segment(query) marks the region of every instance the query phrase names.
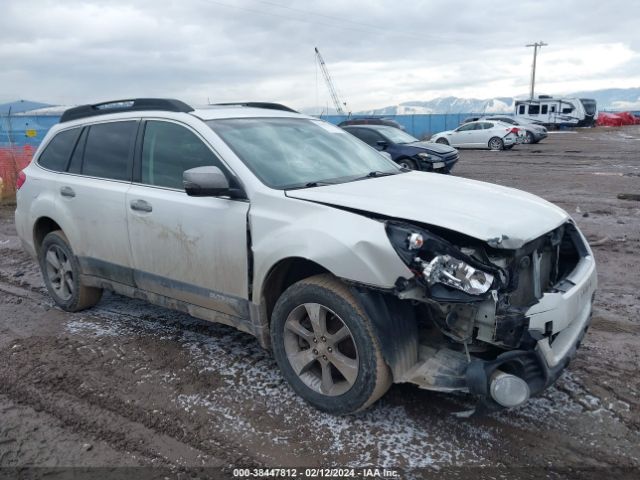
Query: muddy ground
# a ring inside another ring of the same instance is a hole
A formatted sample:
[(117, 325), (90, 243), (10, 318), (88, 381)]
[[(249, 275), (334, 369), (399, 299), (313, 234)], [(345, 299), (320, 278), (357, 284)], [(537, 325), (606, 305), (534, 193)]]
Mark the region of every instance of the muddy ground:
[(36, 264), (22, 252), (13, 225), (13, 206), (0, 208), (0, 466), (80, 467), (157, 466), (176, 472), (204, 466), (385, 466), (403, 469), (430, 467), (433, 473), (457, 466), (453, 476), (474, 477), (479, 470), (465, 467), (501, 467), (507, 478), (535, 473), (545, 475), (551, 466), (561, 476), (601, 475), (611, 467), (623, 467), (617, 474), (635, 476), (640, 466), (640, 273), (640, 202), (616, 199), (618, 194), (640, 192), (640, 126), (611, 129), (601, 128), (553, 133), (542, 144), (519, 146), (508, 152), (462, 151), (456, 175), (508, 185), (534, 193), (569, 210), (592, 243), (598, 263), (599, 287), (592, 327), (575, 360), (553, 388), (519, 408), (480, 418), (460, 419), (452, 414), (472, 406), (470, 398), (422, 391), (410, 385), (397, 385), (374, 407), (358, 416), (336, 417), (315, 411), (298, 398), (283, 381), (273, 360), (252, 337), (225, 326), (207, 324), (178, 313), (108, 293), (96, 308), (71, 315), (54, 307), (44, 288)]

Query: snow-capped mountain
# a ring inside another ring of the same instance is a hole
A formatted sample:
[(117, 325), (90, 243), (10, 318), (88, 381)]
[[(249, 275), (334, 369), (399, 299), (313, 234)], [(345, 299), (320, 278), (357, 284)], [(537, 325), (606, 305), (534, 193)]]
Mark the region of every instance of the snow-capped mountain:
[[(499, 97), (487, 99), (463, 98), (453, 96), (441, 97), (426, 101), (410, 101), (375, 109), (352, 112), (357, 115), (396, 115), (458, 113), (513, 113), (515, 100), (521, 98), (527, 98), (526, 94), (518, 97)], [(599, 110), (606, 110), (621, 111), (628, 110), (635, 111), (640, 110), (640, 88), (630, 88), (626, 89), (608, 89), (578, 92), (554, 96), (585, 98), (592, 98), (596, 100)], [(316, 115), (322, 110), (323, 115), (335, 115), (336, 111), (331, 108), (316, 108), (301, 109), (303, 113)], [(550, 94), (547, 92), (539, 92), (543, 94)]]
[(468, 113), (472, 112), (477, 113), (489, 112), (494, 113), (511, 113), (513, 110), (514, 99), (511, 97), (501, 97), (489, 99), (461, 98), (451, 96), (447, 97), (441, 97), (427, 101), (414, 101), (404, 102), (396, 106), (392, 106), (360, 112), (358, 114), (379, 115), (410, 114), (451, 113)]

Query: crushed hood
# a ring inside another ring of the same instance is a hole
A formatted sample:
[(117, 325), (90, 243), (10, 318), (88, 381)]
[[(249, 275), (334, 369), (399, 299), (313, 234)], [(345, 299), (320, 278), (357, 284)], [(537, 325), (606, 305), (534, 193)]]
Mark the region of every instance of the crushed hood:
[(446, 228), (487, 242), (496, 247), (514, 249), (556, 228), (569, 219), (568, 213), (558, 207), (534, 195), (518, 190), (478, 181), (426, 172), (409, 172), (401, 174), (334, 185), (287, 191), (288, 197), (384, 215), (390, 217), (423, 223)]

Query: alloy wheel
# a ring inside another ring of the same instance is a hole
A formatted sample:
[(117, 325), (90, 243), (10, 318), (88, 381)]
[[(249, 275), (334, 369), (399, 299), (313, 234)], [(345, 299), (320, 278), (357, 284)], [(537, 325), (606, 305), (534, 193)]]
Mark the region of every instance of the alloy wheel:
[(72, 297), (74, 290), (74, 282), (72, 266), (70, 260), (64, 251), (60, 246), (54, 244), (49, 247), (45, 255), (46, 269), (47, 278), (51, 286), (58, 297), (64, 301), (68, 300)]
[(359, 368), (358, 353), (352, 333), (342, 319), (331, 310), (317, 303), (305, 303), (293, 309), (285, 321), (284, 344), (288, 360), (296, 375), (311, 389), (324, 395), (333, 396), (342, 395), (354, 385), (358, 376)]

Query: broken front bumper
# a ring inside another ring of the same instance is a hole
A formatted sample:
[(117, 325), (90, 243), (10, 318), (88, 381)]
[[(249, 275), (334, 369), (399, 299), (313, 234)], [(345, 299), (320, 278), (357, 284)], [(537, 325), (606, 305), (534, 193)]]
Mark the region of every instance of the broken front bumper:
[(465, 391), (477, 395), (489, 408), (500, 408), (491, 395), (491, 382), (497, 372), (512, 374), (527, 383), (529, 396), (536, 395), (555, 382), (574, 356), (590, 324), (593, 299), (597, 285), (594, 257), (590, 254), (581, 258), (573, 272), (551, 292), (545, 293), (537, 304), (526, 312), (529, 322), (528, 340), (517, 350), (506, 351), (490, 361), (445, 348), (437, 349), (421, 346), (419, 353), (419, 362), (405, 374), (401, 381), (411, 382), (423, 388), (441, 391)]

